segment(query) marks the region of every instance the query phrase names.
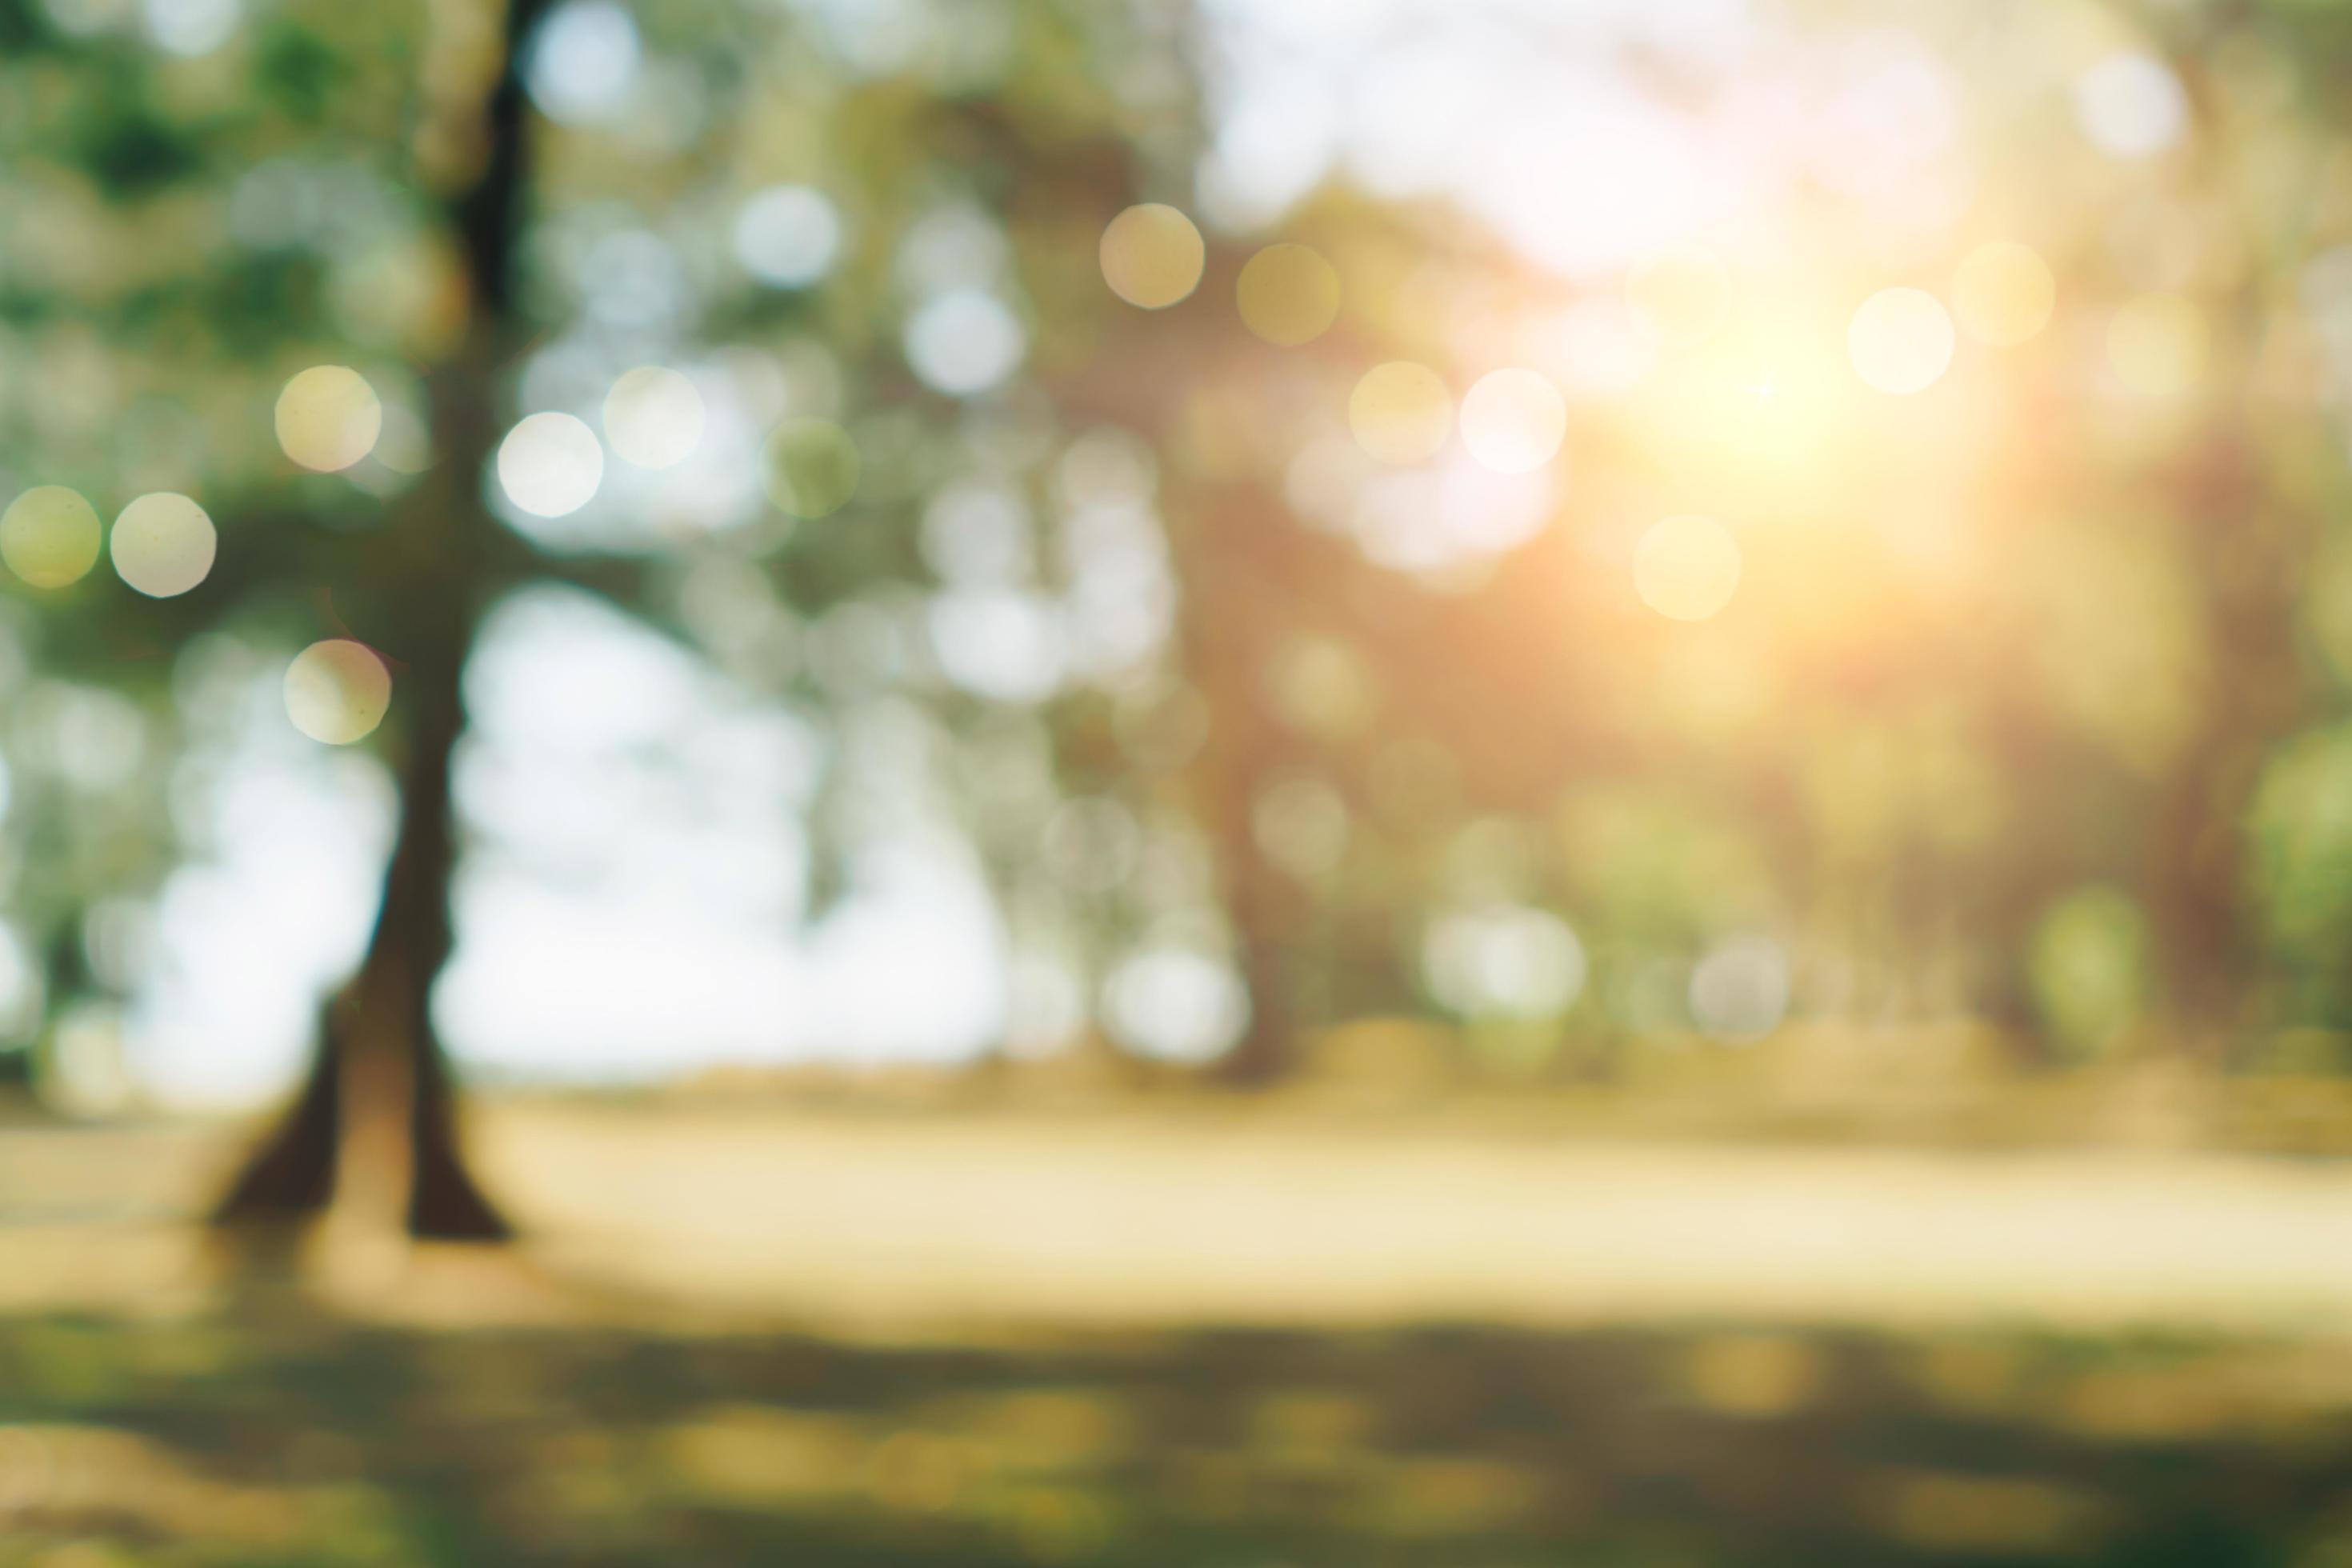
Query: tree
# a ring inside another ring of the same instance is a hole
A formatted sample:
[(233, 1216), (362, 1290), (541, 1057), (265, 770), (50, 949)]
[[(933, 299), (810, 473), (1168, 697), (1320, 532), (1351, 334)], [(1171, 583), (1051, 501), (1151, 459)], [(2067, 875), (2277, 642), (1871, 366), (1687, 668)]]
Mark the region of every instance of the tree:
[[(76, 312), (194, 408), (247, 411), (294, 351), (360, 358), (394, 409), (418, 406), (431, 460), (370, 477), (389, 500), (285, 468), (247, 426), (172, 478), (220, 514), (220, 558), (202, 586), (173, 599), (124, 602), (98, 579), (56, 591), (38, 606), (46, 659), (120, 680), (125, 644), (169, 658), (208, 626), (262, 627), (275, 640), (309, 611), (380, 655), (394, 683), (379, 743), (397, 779), (397, 823), (375, 924), (356, 973), (323, 1008), (310, 1077), (220, 1206), (224, 1222), (292, 1221), (351, 1200), (421, 1236), (488, 1240), (509, 1229), (460, 1157), (454, 1083), (432, 1019), (431, 989), (452, 948), (449, 883), (461, 837), (449, 772), (466, 722), (464, 673), (483, 616), (519, 584), (555, 582), (597, 593), (692, 643), (709, 638), (688, 580), (705, 567), (761, 577), (782, 616), (897, 615), (928, 581), (919, 544), (928, 501), (960, 468), (987, 470), (1028, 491), (1063, 445), (1099, 419), (1075, 390), (1116, 303), (1098, 289), (1092, 239), (1186, 143), (1191, 87), (1156, 58), (1179, 14), (1166, 7), (974, 6), (908, 52), (855, 16), (824, 23), (717, 3), (631, 19), (611, 7), (520, 0), (505, 8), (294, 10), (199, 68), (155, 59), (131, 40), (65, 37), (30, 13), (9, 12), (33, 72), (110, 74), (120, 89), (107, 110), (56, 108), (34, 140), (59, 152), (59, 185), (94, 182), (102, 216), (187, 221), (170, 202), (227, 198), (247, 230), (320, 220), (361, 231), (358, 256), (245, 235), (237, 246), (144, 258), (141, 277), (103, 292), (63, 272), (10, 302), (35, 329)], [(582, 547), (525, 531), (490, 488), (518, 373), (542, 363), (551, 342), (646, 356), (741, 350), (756, 383), (782, 357), (832, 385), (826, 418), (795, 408), (761, 450), (750, 521)], [(676, 318), (650, 330), (583, 321), (563, 236), (635, 209), (637, 254), (719, 268)], [(713, 645), (708, 651), (747, 684), (846, 734), (871, 705), (818, 671)], [(647, 52), (650, 107), (627, 122), (565, 97), (582, 47), (634, 69)], [(1000, 710), (915, 671), (886, 677), (951, 729)], [(44, 450), (47, 472), (112, 494), (121, 451), (95, 436), (78, 468)], [(776, 193), (791, 218), (817, 209), (826, 258), (776, 258)], [(856, 812), (819, 811), (819, 847), (831, 861), (856, 851)], [(713, 205), (749, 186), (771, 202), (764, 217), (712, 224)], [(835, 805), (857, 795), (847, 744), (832, 748)], [(59, 899), (85, 891), (87, 868), (60, 868)], [(47, 922), (71, 956), (79, 932), (63, 913)]]

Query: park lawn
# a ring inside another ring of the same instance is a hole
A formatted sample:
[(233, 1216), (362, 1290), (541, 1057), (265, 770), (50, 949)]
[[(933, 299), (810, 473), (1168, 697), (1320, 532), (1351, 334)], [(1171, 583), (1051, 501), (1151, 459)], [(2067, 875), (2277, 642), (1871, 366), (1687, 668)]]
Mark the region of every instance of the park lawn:
[(234, 1139), (170, 1128), (24, 1132), (0, 1147), (18, 1208), (0, 1232), (0, 1568), (335, 1564), (1201, 1565), (1204, 1568), (1696, 1568), (1715, 1564), (2352, 1564), (2352, 1345), (2331, 1237), (2352, 1211), (2352, 1177), (2332, 1164), (2227, 1158), (1629, 1147), (1156, 1119), (1061, 1127), (1024, 1119), (632, 1114), (509, 1107), (481, 1119), (484, 1163), (530, 1229), (515, 1256), (427, 1253), (306, 1268), (211, 1256), (185, 1223)]
[(1819, 1331), (1717, 1323), (1554, 1331), (1440, 1324), (1383, 1331), (1016, 1331), (888, 1343), (781, 1330), (664, 1332), (579, 1321), (456, 1329), (362, 1321), (282, 1289), (190, 1317), (41, 1315), (0, 1322), (0, 1564), (65, 1568), (140, 1564), (1213, 1564), (1533, 1568), (1533, 1564), (2118, 1563), (2333, 1565), (2352, 1560), (2352, 1350), (2340, 1343), (2209, 1337)]

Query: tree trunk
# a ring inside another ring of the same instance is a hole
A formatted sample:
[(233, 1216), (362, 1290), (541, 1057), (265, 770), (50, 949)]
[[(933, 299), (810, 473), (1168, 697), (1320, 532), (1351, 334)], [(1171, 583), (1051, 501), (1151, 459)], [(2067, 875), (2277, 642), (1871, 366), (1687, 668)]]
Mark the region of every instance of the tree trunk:
[(451, 1079), (429, 1013), (430, 988), (453, 947), (448, 896), (456, 850), (448, 763), (464, 721), (459, 683), (474, 616), (460, 584), (452, 583), (426, 627), (411, 621), (407, 629), (427, 633), (398, 687), (409, 721), (400, 785), (400, 818), (377, 921), (359, 973), (323, 1009), (320, 1038), (310, 1079), (286, 1116), (232, 1188), (216, 1214), (223, 1224), (299, 1222), (335, 1204), (347, 1204), (424, 1237), (477, 1240), (502, 1239), (510, 1230), (468, 1174), (460, 1155)]
[(1296, 921), (1288, 917), (1286, 890), (1268, 885), (1278, 873), (1266, 866), (1248, 831), (1246, 794), (1220, 835), (1227, 901), (1233, 916), (1239, 966), (1251, 1012), (1244, 1035), (1216, 1064), (1218, 1079), (1232, 1086), (1244, 1088), (1268, 1087), (1285, 1078), (1294, 1066), (1296, 1019), (1294, 1015), (1292, 949), (1298, 937)]
[(1277, 774), (1290, 745), (1268, 698), (1270, 670), (1286, 619), (1286, 587), (1288, 559), (1277, 552), (1286, 525), (1280, 512), (1255, 496), (1230, 493), (1211, 498), (1191, 521), (1197, 534), (1177, 541), (1188, 585), (1183, 625), (1187, 659), (1207, 700), (1213, 725), (1194, 768), (1203, 816), (1251, 1014), (1244, 1034), (1213, 1068), (1215, 1079), (1236, 1088), (1262, 1088), (1281, 1080), (1294, 1066), (1297, 1027), (1295, 953), (1306, 911), (1301, 892), (1261, 851), (1253, 820), (1260, 791)]
[(318, 1049), (305, 1087), (215, 1212), (220, 1225), (298, 1223), (336, 1205), (426, 1238), (500, 1240), (511, 1230), (469, 1175), (460, 1152), (453, 1080), (429, 1015), (430, 991), (453, 946), (449, 899), (456, 847), (449, 766), (464, 721), (461, 679), (479, 616), (496, 586), (494, 522), (476, 490), (496, 437), (498, 375), (526, 337), (514, 306), (515, 266), (526, 206), (527, 117), (520, 50), (550, 0), (508, 0), (503, 68), (481, 108), (478, 164), (453, 189), (446, 210), (465, 264), (472, 317), (462, 350), (426, 378), (437, 468), (388, 521), (369, 567), (386, 603), (387, 647), (408, 662), (395, 666), (395, 702), (405, 730), (399, 780), (400, 817), (375, 927), (357, 976), (323, 1007)]

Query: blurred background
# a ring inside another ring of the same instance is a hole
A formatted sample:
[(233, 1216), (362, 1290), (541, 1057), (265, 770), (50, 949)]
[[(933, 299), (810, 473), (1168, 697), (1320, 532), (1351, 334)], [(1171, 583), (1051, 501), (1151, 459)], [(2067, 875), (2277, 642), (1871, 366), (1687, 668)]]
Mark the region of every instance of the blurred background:
[(2352, 6), (2299, 0), (0, 0), (0, 1564), (633, 1562), (1342, 1563), (2352, 1563)]

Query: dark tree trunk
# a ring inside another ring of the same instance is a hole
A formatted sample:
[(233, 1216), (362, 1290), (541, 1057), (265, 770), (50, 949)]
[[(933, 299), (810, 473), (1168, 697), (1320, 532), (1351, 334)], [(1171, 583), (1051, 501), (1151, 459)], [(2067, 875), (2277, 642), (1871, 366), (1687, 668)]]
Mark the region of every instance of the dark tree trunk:
[(2252, 430), (2230, 426), (2215, 437), (2183, 479), (2185, 549), (2206, 580), (2205, 638), (2213, 689), (2201, 726), (2172, 770), (2156, 820), (2144, 886), (2158, 963), (2176, 1032), (2191, 1060), (2212, 1069), (2232, 1067), (2253, 1015), (2249, 1003), (2258, 969), (2251, 929), (2245, 820), (2261, 763), (2309, 710), (2298, 607), (2312, 521), (2294, 508), (2261, 503), (2262, 444)]
[(1218, 1079), (1235, 1089), (1268, 1088), (1283, 1080), (1293, 1068), (1295, 1020), (1287, 995), (1292, 981), (1288, 952), (1284, 943), (1244, 937), (1241, 942), (1240, 968), (1252, 1011), (1246, 1030), (1230, 1051), (1217, 1061)]
[(519, 68), (520, 50), (548, 0), (509, 0), (505, 67), (482, 108), (479, 167), (452, 195), (446, 210), (467, 271), (472, 318), (464, 351), (426, 378), (438, 467), (388, 521), (367, 567), (388, 611), (383, 638), (395, 668), (395, 713), (401, 727), (400, 816), (375, 927), (358, 973), (322, 1010), (320, 1038), (309, 1081), (215, 1212), (217, 1224), (299, 1224), (337, 1203), (369, 1211), (418, 1237), (458, 1240), (500, 1240), (511, 1230), (469, 1174), (460, 1151), (454, 1085), (430, 1016), (430, 992), (453, 947), (449, 900), (456, 849), (449, 765), (464, 723), (461, 680), (479, 615), (495, 586), (497, 549), (476, 488), (495, 440), (497, 375), (524, 336), (513, 312), (514, 267), (525, 206), (527, 113)]
[(1259, 792), (1278, 773), (1292, 746), (1270, 704), (1270, 672), (1287, 611), (1283, 518), (1260, 497), (1232, 493), (1212, 497), (1190, 522), (1198, 536), (1180, 540), (1189, 584), (1184, 631), (1187, 658), (1208, 700), (1213, 726), (1196, 766), (1197, 788), (1251, 1014), (1243, 1037), (1214, 1064), (1215, 1078), (1236, 1088), (1263, 1088), (1282, 1079), (1293, 1066), (1297, 1026), (1295, 952), (1306, 915), (1301, 890), (1267, 859), (1258, 844), (1254, 817)]
[(430, 988), (453, 947), (448, 898), (456, 848), (448, 764), (464, 721), (459, 685), (473, 616), (460, 584), (451, 583), (437, 609), (410, 603), (431, 620), (403, 628), (417, 636), (417, 657), (400, 676), (399, 693), (409, 723), (400, 784), (400, 818), (377, 922), (358, 974), (323, 1010), (321, 1035), (310, 1079), (282, 1121), (230, 1191), (217, 1213), (224, 1224), (299, 1222), (340, 1197), (393, 1208), (411, 1235), (448, 1239), (499, 1240), (510, 1231), (465, 1169), (457, 1141), (453, 1088), (429, 1013)]

